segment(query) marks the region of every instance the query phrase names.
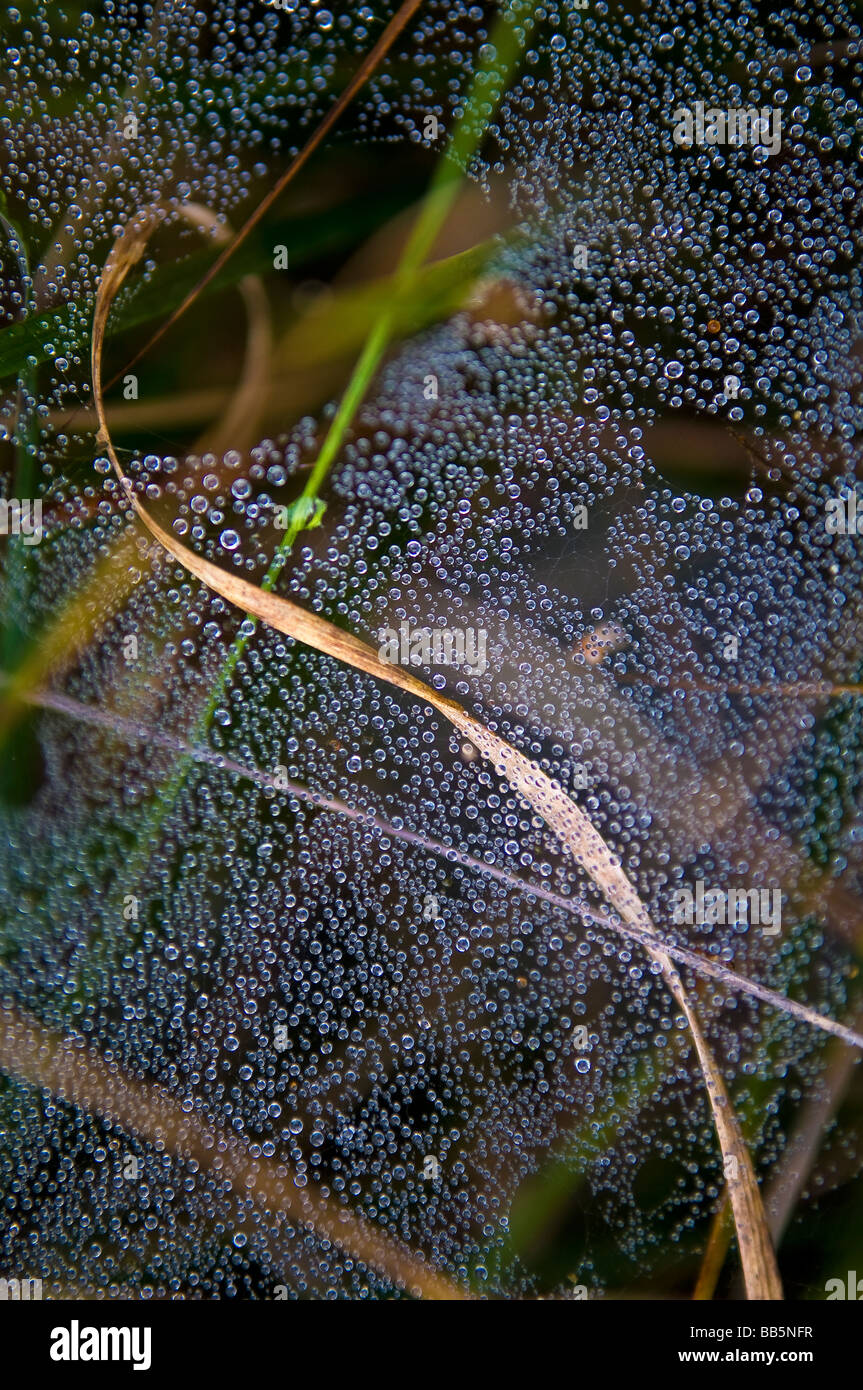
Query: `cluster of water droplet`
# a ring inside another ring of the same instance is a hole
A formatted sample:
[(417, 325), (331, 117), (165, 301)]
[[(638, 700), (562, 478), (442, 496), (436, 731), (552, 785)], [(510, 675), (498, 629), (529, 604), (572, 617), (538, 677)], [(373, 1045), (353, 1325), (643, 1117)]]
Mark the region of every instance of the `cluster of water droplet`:
[[(30, 276), (10, 276), (11, 318), (51, 311), (51, 364), (31, 384), (53, 528), (38, 549), (28, 619), (34, 632), (119, 543), (138, 584), (120, 597), (110, 570), (84, 606), (108, 612), (95, 641), (51, 680), (38, 721), (44, 780), (27, 805), (3, 808), (3, 992), (50, 1028), (78, 1031), (123, 1072), (167, 1088), (180, 1109), (245, 1142), (261, 1164), (290, 1165), (291, 1187), (344, 1203), (449, 1276), (504, 1295), (542, 1290), (518, 1216), (531, 1174), (560, 1162), (596, 1212), (570, 1276), (596, 1293), (649, 1272), (716, 1207), (723, 1179), (700, 1075), (682, 1021), (645, 954), (602, 919), (609, 909), (540, 820), (429, 707), (246, 620), (133, 531), (107, 459), (75, 475), (51, 426), (66, 371), (83, 385), (88, 317), (107, 245), (134, 210), (153, 200), (194, 198), (223, 213), (289, 157), (331, 102), (337, 77), (380, 31), (371, 9), (106, 4), (92, 15), (10, 12), (14, 106), (0, 122), (7, 206), (27, 209)], [(561, 780), (617, 852), (664, 936), (827, 1011), (842, 1013), (855, 966), (836, 893), (860, 891), (860, 702), (806, 693), (811, 684), (859, 679), (858, 539), (826, 531), (825, 500), (850, 483), (860, 429), (859, 27), (844, 10), (660, 3), (632, 14), (594, 0), (543, 7), (471, 176), (491, 193), (504, 179), (515, 223), (487, 272), (511, 310), (496, 316), (486, 295), (394, 351), (357, 416), (326, 487), (323, 523), (294, 542), (278, 591), (378, 646), (381, 629), (441, 627), (487, 634), (487, 666), (422, 672)], [(377, 1297), (384, 1278), (306, 1229), (240, 1200), (205, 1162), (184, 1163), (127, 1131), (9, 1080), (0, 1089), (6, 1262), (107, 1292)], [(189, 459), (148, 454), (127, 464), (140, 496), (186, 545), (259, 582), (281, 541), (274, 515), (295, 499), (333, 410), (249, 450)], [(765, 1174), (782, 1158), (780, 1110), (820, 1083), (815, 1033), (727, 987), (702, 981), (692, 992)], [(426, 113), (451, 130), (489, 30), (481, 8), (425, 7), (361, 96), (339, 139), (419, 141)], [(710, 885), (777, 884), (785, 894), (779, 939), (721, 924), (674, 925), (672, 893), (699, 878)], [(672, 112), (693, 102), (782, 109), (782, 151), (675, 146)], [(122, 134), (122, 114), (138, 114), (137, 150)], [(74, 110), (61, 100), (73, 78), (84, 84)]]

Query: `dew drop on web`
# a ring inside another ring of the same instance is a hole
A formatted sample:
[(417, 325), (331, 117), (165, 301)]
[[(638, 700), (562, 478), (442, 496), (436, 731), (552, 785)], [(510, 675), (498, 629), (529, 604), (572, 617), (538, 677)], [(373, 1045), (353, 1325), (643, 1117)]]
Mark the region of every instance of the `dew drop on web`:
[[(570, 1278), (596, 1293), (675, 1278), (669, 1252), (706, 1227), (723, 1193), (722, 1163), (692, 1045), (657, 970), (607, 923), (608, 904), (519, 795), (427, 704), (248, 620), (143, 539), (80, 412), (90, 410), (88, 339), (98, 278), (116, 232), (145, 204), (197, 202), (238, 224), (327, 112), (340, 76), (379, 36), (371, 9), (225, 3), (212, 21), (188, 4), (145, 11), (118, 0), (95, 10), (70, 49), (57, 14), (7, 12), (13, 114), (0, 117), (3, 194), (34, 257), (24, 280), (4, 245), (2, 302), (9, 320), (52, 312), (26, 381), (2, 380), (3, 450), (27, 451), (44, 505), (47, 539), (27, 550), (27, 609), (5, 551), (2, 600), (23, 640), (51, 623), (116, 546), (128, 546), (131, 593), (109, 568), (84, 607), (92, 636), (45, 683), (25, 722), (39, 781), (2, 805), (0, 980), (4, 1005), (95, 1047), (121, 1074), (165, 1088), (181, 1117), (197, 1116), (412, 1248), (431, 1268), (505, 1298), (567, 1292), (561, 1272), (538, 1264), (523, 1231), (537, 1184), (562, 1167), (574, 1225)], [(482, 277), (456, 306), (393, 344), (327, 480), (325, 516), (299, 535), (276, 591), (380, 647), (382, 628), (485, 634), (485, 663), (416, 670), (562, 783), (611, 846), (665, 938), (838, 1018), (849, 1013), (857, 964), (842, 897), (861, 890), (860, 701), (812, 692), (859, 681), (860, 547), (824, 527), (826, 501), (853, 486), (861, 421), (859, 168), (854, 156), (860, 62), (800, 61), (834, 43), (858, 48), (860, 24), (825, 7), (704, 7), (704, 24), (678, 23), (677, 6), (658, 2), (630, 21), (617, 7), (547, 4), (465, 181), (494, 234)], [(389, 1282), (311, 1231), (301, 1235), (232, 1192), (218, 1170), (161, 1151), (147, 1138), (13, 1078), (0, 1082), (0, 1189), (27, 1219), (28, 1264), (48, 1281), (145, 1297), (198, 1296), (383, 1296)], [(339, 396), (335, 377), (330, 400), (247, 447), (180, 457), (124, 439), (123, 464), (138, 493), (188, 547), (230, 572), (261, 584), (281, 538), (274, 519), (299, 496)], [(454, 0), (445, 15), (422, 7), (332, 137), (362, 158), (420, 150), (426, 116), (448, 131), (491, 44), (484, 9)], [(709, 979), (693, 987), (699, 1014), (767, 1180), (784, 1160), (790, 1114), (824, 1084), (821, 1037), (809, 1027)], [(724, 95), (730, 71), (742, 106), (782, 106), (782, 156), (755, 159), (750, 148), (675, 146), (670, 118), (680, 92)], [(778, 939), (747, 923), (674, 921), (675, 893), (696, 885), (776, 884), (784, 893)], [(113, 310), (130, 318), (160, 282), (152, 248)], [(859, 1141), (841, 1135), (819, 1178), (859, 1163)], [(22, 1226), (0, 1230), (0, 1268), (18, 1267)], [(201, 232), (176, 220), (169, 230), (183, 256), (201, 255)]]

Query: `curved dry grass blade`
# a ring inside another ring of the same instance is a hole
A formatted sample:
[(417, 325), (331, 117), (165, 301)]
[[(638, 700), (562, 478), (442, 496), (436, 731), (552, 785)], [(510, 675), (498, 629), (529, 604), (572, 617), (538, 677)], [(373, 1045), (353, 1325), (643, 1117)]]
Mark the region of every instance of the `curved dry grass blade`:
[(255, 228), (321, 143), (355, 96), (375, 70), (381, 60), (421, 5), (422, 0), (405, 0), (340, 96), (321, 121), (296, 157), (201, 279), (153, 335), (108, 385), (112, 384), (154, 346), (168, 330), (187, 310), (198, 296), (222, 269), (250, 232)]
[(413, 1253), (331, 1199), (294, 1183), (295, 1175), (283, 1161), (253, 1158), (240, 1140), (180, 1106), (161, 1087), (125, 1076), (78, 1037), (65, 1037), (44, 1028), (35, 1018), (10, 1010), (0, 1012), (0, 1068), (33, 1085), (46, 1088), (66, 1101), (104, 1117), (216, 1173), (219, 1180), (229, 1179), (238, 1193), (248, 1193), (265, 1211), (286, 1216), (330, 1240), (413, 1295), (434, 1300), (464, 1300), (471, 1295), (434, 1272)]
[[(436, 709), (458, 729), (551, 827), (570, 854), (600, 888), (623, 919), (653, 936), (653, 923), (620, 864), (594, 826), (560, 786), (531, 761), (464, 711), (458, 703), (443, 696), (411, 674), (382, 661), (371, 647), (323, 618), (219, 568), (182, 545), (153, 519), (139, 501), (116, 456), (106, 424), (101, 379), (101, 360), (107, 319), (113, 299), (131, 267), (139, 260), (157, 218), (152, 208), (130, 222), (114, 246), (103, 271), (96, 298), (92, 344), (93, 393), (99, 424), (98, 442), (107, 451), (120, 484), (135, 511), (148, 530), (183, 567), (231, 603), (288, 636), (414, 696)], [(648, 947), (690, 1028), (706, 1086), (724, 1162), (748, 1296), (752, 1299), (782, 1298), (781, 1284), (752, 1163), (738, 1126), (722, 1078), (676, 970), (667, 954), (658, 947)]]

